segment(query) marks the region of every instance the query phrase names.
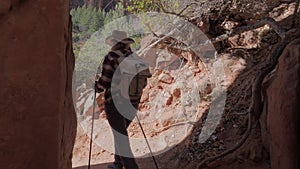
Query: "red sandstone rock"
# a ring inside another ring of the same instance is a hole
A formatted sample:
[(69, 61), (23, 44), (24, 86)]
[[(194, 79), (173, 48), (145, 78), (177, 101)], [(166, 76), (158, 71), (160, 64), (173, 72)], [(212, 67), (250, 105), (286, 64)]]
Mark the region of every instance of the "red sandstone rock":
[(13, 168), (19, 169), (23, 168), (30, 169), (71, 169), (71, 163), (72, 153), (76, 132), (76, 118), (72, 98), (72, 73), (74, 66), (74, 60), (72, 49), (71, 27), (69, 18), (68, 1), (54, 1), (50, 0), (40, 1), (25, 1), (9, 0), (0, 2), (0, 47), (1, 58), (0, 67), (0, 86), (1, 90), (0, 119), (0, 168), (12, 169)]
[(181, 96), (181, 92), (180, 88), (176, 88), (176, 90), (175, 88), (172, 95), (177, 98), (179, 98)]
[(173, 100), (173, 98), (171, 94), (167, 91), (168, 92), (163, 92), (163, 95), (161, 97), (162, 104), (163, 106), (167, 106), (171, 105), (171, 104)]
[(172, 104), (173, 98), (172, 94), (166, 101), (166, 105), (168, 106)]
[(265, 146), (270, 146), (270, 151), (271, 165), (272, 169), (296, 169), (299, 165), (299, 140), (299, 131), (296, 130), (299, 125), (300, 119), (299, 120), (300, 114), (299, 104), (300, 96), (300, 80), (299, 76), (300, 68), (300, 39), (298, 39), (289, 44), (280, 58), (278, 68), (273, 77), (273, 78), (266, 83), (270, 84), (266, 91), (267, 91), (267, 99), (265, 102), (265, 111), (262, 117), (268, 118), (265, 120), (261, 119), (262, 123), (267, 122), (267, 125), (263, 127), (263, 137), (265, 141)]
[(201, 69), (197, 66), (191, 66), (190, 69), (194, 74), (195, 76), (196, 74), (201, 72)]
[(163, 73), (159, 75), (158, 78), (159, 81), (167, 84), (171, 84), (173, 81), (173, 77), (168, 73)]
[(145, 89), (144, 87), (143, 93), (141, 99), (141, 101), (140, 102), (142, 103), (150, 101), (149, 100), (150, 89), (151, 88), (147, 87)]

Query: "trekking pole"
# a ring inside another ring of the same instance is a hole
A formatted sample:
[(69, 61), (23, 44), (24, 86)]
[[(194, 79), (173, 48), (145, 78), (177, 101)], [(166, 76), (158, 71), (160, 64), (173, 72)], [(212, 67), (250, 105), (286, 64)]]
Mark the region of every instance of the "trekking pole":
[(156, 167), (156, 169), (159, 169), (158, 165), (152, 151), (150, 145), (148, 141), (145, 133), (142, 126), (140, 121), (137, 115), (136, 116), (137, 120), (141, 129), (146, 142), (149, 149), (151, 155)]
[(90, 169), (91, 159), (92, 146), (93, 136), (94, 120), (95, 109), (96, 103), (96, 83), (95, 81), (94, 91), (93, 106), (92, 119), (91, 134), (90, 141), (89, 156), (88, 165), (88, 169)]

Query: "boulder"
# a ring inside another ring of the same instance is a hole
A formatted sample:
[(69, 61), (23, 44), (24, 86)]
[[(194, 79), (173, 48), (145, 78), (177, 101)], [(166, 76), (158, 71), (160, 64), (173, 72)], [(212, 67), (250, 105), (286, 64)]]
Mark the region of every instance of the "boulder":
[(158, 78), (159, 81), (167, 84), (171, 84), (173, 81), (173, 77), (168, 73), (163, 73), (159, 75)]

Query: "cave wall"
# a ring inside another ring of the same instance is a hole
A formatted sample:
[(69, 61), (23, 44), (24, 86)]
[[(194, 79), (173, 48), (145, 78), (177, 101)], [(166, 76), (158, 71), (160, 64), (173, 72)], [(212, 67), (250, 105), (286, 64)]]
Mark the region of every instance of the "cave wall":
[(265, 98), (264, 111), (261, 118), (262, 136), (266, 149), (270, 152), (271, 169), (297, 169), (300, 167), (299, 162), (300, 158), (299, 153), (300, 145), (299, 147), (300, 132), (299, 128), (300, 120), (300, 109), (299, 105), (300, 97), (300, 39), (297, 39), (288, 45), (280, 58), (277, 69), (269, 80), (264, 83), (266, 93)]
[(72, 74), (74, 66), (74, 59), (72, 50), (71, 31), (71, 25), (69, 15), (69, 1), (63, 1), (45, 0), (41, 1), (25, 0), (6, 0), (0, 2), (0, 55), (1, 59), (0, 66), (0, 87), (1, 91), (0, 118), (0, 168), (13, 169), (71, 169), (71, 162), (72, 152), (76, 131), (76, 116), (73, 105), (72, 96)]

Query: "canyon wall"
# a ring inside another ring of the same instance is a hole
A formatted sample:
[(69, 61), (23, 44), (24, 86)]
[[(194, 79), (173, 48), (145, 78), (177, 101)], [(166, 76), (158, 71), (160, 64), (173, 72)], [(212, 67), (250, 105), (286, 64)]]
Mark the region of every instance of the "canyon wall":
[(300, 167), (299, 162), (300, 158), (299, 153), (300, 146), (299, 145), (300, 109), (299, 105), (300, 97), (300, 39), (297, 39), (288, 45), (279, 60), (279, 63), (277, 69), (269, 80), (264, 84), (266, 93), (264, 111), (261, 118), (262, 136), (266, 149), (270, 152), (271, 168), (274, 169), (297, 169)]
[(13, 169), (71, 169), (71, 162), (72, 152), (76, 131), (76, 116), (73, 105), (72, 96), (72, 76), (74, 64), (74, 59), (72, 49), (71, 26), (69, 14), (69, 1), (60, 1), (46, 0), (42, 1), (24, 0), (8, 0), (4, 1), (0, 1), (0, 54), (1, 58), (0, 67), (0, 86), (1, 90), (0, 119), (0, 168)]

